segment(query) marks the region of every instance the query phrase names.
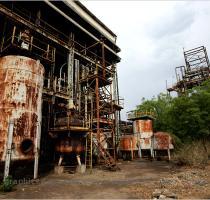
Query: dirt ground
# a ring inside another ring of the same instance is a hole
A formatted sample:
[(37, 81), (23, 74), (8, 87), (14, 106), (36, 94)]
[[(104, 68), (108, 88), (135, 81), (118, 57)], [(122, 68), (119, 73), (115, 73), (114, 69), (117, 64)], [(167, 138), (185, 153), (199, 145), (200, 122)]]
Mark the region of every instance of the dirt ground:
[(91, 171), (88, 171), (84, 174), (75, 174), (65, 173), (61, 175), (55, 175), (53, 172), (46, 176), (40, 178), (39, 183), (27, 184), (20, 184), (16, 185), (13, 191), (8, 193), (0, 193), (0, 198), (18, 198), (22, 199), (27, 198), (33, 198), (37, 199), (42, 198), (52, 198), (94, 199), (119, 199), (152, 198), (153, 191), (161, 190), (165, 190), (175, 193), (177, 198), (195, 198), (210, 199), (210, 166), (204, 169), (194, 168), (195, 169), (187, 168), (178, 168), (165, 161), (143, 161), (137, 160), (132, 162), (126, 161), (120, 161), (118, 164), (121, 169), (120, 171), (113, 172), (101, 170), (96, 168)]

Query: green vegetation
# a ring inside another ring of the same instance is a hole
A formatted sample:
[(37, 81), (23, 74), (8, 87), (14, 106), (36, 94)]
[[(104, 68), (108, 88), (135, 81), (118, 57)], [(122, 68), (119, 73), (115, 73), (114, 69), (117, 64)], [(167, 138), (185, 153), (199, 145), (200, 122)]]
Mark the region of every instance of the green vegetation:
[(13, 181), (11, 176), (7, 176), (9, 177), (6, 177), (2, 184), (0, 186), (0, 191), (6, 192), (10, 192), (12, 190), (13, 186), (14, 186)]
[(194, 145), (193, 142), (198, 141), (202, 143), (202, 146), (207, 154), (208, 150), (207, 142), (210, 138), (210, 79), (200, 86), (196, 87), (191, 90), (185, 95), (178, 97), (173, 98), (168, 95), (162, 93), (155, 98), (155, 97), (150, 100), (143, 99), (141, 104), (137, 106), (136, 110), (140, 111), (143, 110), (153, 110), (156, 114), (156, 119), (154, 122), (154, 131), (166, 131), (170, 133), (174, 136), (176, 143), (181, 145), (185, 144), (190, 144)]

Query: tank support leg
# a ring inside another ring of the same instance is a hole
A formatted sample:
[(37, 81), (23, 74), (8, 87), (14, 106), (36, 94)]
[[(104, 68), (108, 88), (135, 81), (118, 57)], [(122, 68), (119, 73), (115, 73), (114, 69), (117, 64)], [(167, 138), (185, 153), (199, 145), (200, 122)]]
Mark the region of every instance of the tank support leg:
[(168, 151), (168, 160), (170, 161), (171, 158), (170, 153), (170, 149), (166, 150)]
[(10, 165), (12, 150), (13, 133), (14, 125), (14, 120), (12, 119), (9, 121), (8, 136), (7, 146), (6, 153), (5, 165), (4, 170), (4, 180), (5, 180), (7, 176), (8, 178), (9, 173)]
[(78, 164), (80, 167), (81, 165), (80, 155), (78, 155), (76, 156)]
[(138, 148), (139, 154), (139, 158), (142, 158), (142, 154), (140, 144)]
[(63, 160), (63, 156), (61, 155), (60, 154), (59, 163), (58, 161), (58, 166), (61, 166)]
[(39, 157), (40, 142), (41, 130), (41, 125), (39, 121), (37, 124), (37, 131), (35, 143), (35, 150), (34, 165), (34, 179), (37, 179), (38, 177), (38, 173)]
[(135, 159), (134, 158), (133, 149), (133, 144), (132, 140), (130, 140), (131, 152), (131, 160)]

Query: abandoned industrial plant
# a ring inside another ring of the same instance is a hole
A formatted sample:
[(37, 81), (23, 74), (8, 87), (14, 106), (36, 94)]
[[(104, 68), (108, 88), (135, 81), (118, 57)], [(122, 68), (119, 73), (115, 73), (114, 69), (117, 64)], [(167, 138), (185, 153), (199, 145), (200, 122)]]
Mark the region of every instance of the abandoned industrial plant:
[[(199, 45), (190, 45), (184, 49), (176, 44), (173, 48), (174, 55), (179, 51), (174, 59), (168, 59), (163, 66), (171, 66), (166, 73), (161, 74), (158, 65), (151, 75), (147, 72), (139, 78), (134, 78), (138, 68), (145, 67), (141, 62), (141, 48), (137, 41), (132, 47), (126, 49), (128, 35), (133, 42), (127, 27), (133, 25), (129, 19), (134, 16), (139, 20), (141, 15), (134, 12), (128, 19), (124, 18), (123, 9), (135, 8), (147, 9), (152, 2), (118, 2), (76, 1), (52, 1), (45, 0), (41, 1), (0, 1), (0, 198), (19, 199), (53, 199), (162, 199), (195, 198), (206, 199), (210, 198), (210, 67), (208, 55), (210, 44), (204, 42)], [(174, 2), (174, 6), (169, 2), (165, 2), (166, 6), (172, 6), (175, 10), (177, 5), (183, 7), (182, 2)], [(149, 84), (154, 88), (159, 87), (160, 83), (164, 85), (155, 95)], [(112, 29), (115, 20), (119, 28), (117, 34)], [(142, 47), (148, 55), (148, 64), (150, 61), (150, 51)], [(165, 80), (175, 76), (175, 81), (171, 82)], [(210, 4), (205, 5), (199, 10), (210, 8)], [(158, 54), (156, 61), (165, 57)], [(137, 68), (132, 68), (135, 62), (139, 62)], [(136, 49), (140, 57), (136, 57), (134, 49)], [(161, 36), (157, 45), (165, 38)], [(148, 41), (142, 38), (142, 45)], [(157, 9), (157, 13), (166, 12)], [(109, 14), (109, 18), (105, 18), (105, 13)], [(128, 59), (125, 52), (129, 54)]]

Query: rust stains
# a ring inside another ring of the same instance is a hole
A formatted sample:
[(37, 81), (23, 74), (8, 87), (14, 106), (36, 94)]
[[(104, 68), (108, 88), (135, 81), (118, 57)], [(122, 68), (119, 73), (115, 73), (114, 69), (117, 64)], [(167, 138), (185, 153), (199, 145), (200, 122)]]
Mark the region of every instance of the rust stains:
[(58, 141), (57, 140), (56, 147), (56, 151), (62, 153), (69, 153), (74, 152), (79, 153), (83, 151), (85, 151), (85, 144), (84, 146), (83, 142), (81, 138), (66, 138), (62, 139)]
[(162, 150), (173, 149), (172, 139), (169, 133), (165, 132), (157, 132), (155, 133), (154, 134), (154, 149), (158, 150)]
[(120, 150), (128, 151), (137, 149), (137, 138), (133, 135), (124, 135), (126, 136), (122, 136), (120, 140)]
[(33, 157), (33, 147), (36, 136), (36, 130), (37, 122), (41, 120), (41, 105), (43, 82), (44, 67), (39, 63), (41, 62), (22, 56), (7, 56), (0, 58), (0, 161), (4, 161), (5, 158), (7, 139), (9, 120), (11, 119), (15, 119), (14, 129), (13, 134), (13, 145), (12, 158), (13, 160), (32, 159)]
[(151, 119), (141, 119), (139, 120), (135, 120), (134, 123), (134, 133), (150, 132), (153, 132), (152, 121)]

